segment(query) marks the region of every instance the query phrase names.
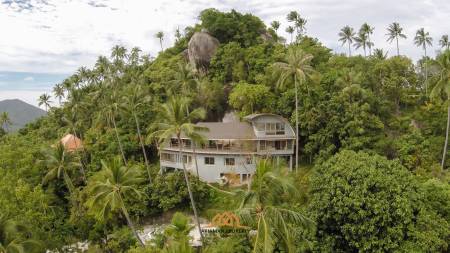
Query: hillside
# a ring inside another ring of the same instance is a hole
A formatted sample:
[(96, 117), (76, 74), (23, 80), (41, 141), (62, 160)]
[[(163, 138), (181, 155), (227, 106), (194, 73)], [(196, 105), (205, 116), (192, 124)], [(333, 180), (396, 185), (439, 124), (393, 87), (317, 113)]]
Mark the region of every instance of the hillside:
[[(297, 252), (450, 252), (450, 161), (446, 143), (448, 103), (450, 80), (450, 49), (428, 61), (430, 71), (424, 71), (407, 56), (388, 57), (380, 50), (367, 57), (338, 54), (298, 28), (295, 39), (289, 44), (255, 15), (206, 9), (200, 13), (198, 22), (186, 28), (172, 47), (165, 48), (154, 58), (137, 48), (113, 47), (109, 56), (100, 56), (92, 68), (82, 67), (52, 89), (53, 93), (40, 98), (41, 102), (50, 104), (47, 115), (14, 134), (0, 136), (0, 224), (26, 224), (29, 230), (18, 235), (16, 242), (28, 237), (41, 241), (46, 250), (25, 252), (66, 251), (66, 246), (87, 241), (90, 252), (127, 253), (200, 252), (204, 253)], [(276, 140), (286, 125), (271, 121), (263, 127), (269, 134), (255, 146), (259, 149), (249, 149), (248, 136), (240, 143), (231, 137), (209, 136), (215, 130), (194, 123), (219, 121), (227, 111), (235, 111), (240, 118), (253, 114), (266, 113), (279, 115), (296, 130), (296, 145)], [(224, 166), (240, 174), (244, 187), (234, 188), (227, 184), (204, 182), (200, 178), (202, 165), (208, 165), (208, 172)], [(291, 171), (283, 165), (280, 151), (294, 148), (298, 151), (298, 166)], [(156, 230), (152, 241), (146, 241), (141, 231), (171, 216), (173, 222), (162, 231)], [(68, 134), (76, 136), (83, 145), (77, 151), (59, 141)], [(189, 233), (204, 235), (201, 251), (191, 246)], [(295, 12), (289, 14), (289, 20), (304, 23)], [(236, 149), (243, 160), (239, 163), (230, 156)], [(63, 105), (52, 107), (50, 101), (64, 98)], [(164, 162), (181, 163), (179, 167), (160, 167)], [(160, 149), (168, 146), (178, 148), (170, 153)], [(219, 228), (205, 232), (201, 224)], [(211, 153), (206, 157), (199, 153), (205, 151)], [(235, 168), (245, 165), (241, 173)]]
[(20, 129), (28, 123), (33, 121), (40, 117), (47, 115), (45, 111), (41, 109), (26, 103), (18, 99), (9, 99), (0, 101), (0, 113), (7, 111), (8, 113), (13, 124), (12, 123), (11, 129), (14, 131)]

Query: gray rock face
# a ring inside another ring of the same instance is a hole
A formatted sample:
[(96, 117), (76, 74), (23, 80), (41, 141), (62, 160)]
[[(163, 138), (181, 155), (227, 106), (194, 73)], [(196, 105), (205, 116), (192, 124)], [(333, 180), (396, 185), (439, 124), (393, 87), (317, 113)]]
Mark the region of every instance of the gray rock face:
[(209, 64), (219, 45), (219, 41), (208, 33), (203, 31), (201, 32), (196, 32), (191, 38), (189, 42), (187, 51), (190, 63), (195, 66), (197, 70), (205, 72), (208, 68)]

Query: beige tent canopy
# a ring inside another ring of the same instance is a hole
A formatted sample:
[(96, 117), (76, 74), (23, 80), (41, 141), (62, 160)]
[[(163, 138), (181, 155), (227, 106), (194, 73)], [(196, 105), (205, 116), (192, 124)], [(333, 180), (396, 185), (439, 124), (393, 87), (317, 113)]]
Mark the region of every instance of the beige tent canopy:
[(80, 149), (83, 148), (83, 145), (81, 140), (75, 136), (71, 134), (66, 134), (60, 141), (61, 143), (67, 151), (75, 151)]

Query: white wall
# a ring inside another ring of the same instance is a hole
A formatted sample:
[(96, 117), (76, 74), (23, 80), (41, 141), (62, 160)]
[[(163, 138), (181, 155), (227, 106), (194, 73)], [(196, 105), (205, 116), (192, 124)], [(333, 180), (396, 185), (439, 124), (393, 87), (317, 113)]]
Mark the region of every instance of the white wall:
[[(252, 164), (246, 164), (246, 156), (236, 155), (217, 155), (197, 154), (197, 159), (199, 174), (200, 178), (205, 181), (210, 182), (219, 182), (220, 174), (223, 173), (250, 174), (254, 175), (255, 169), (255, 164), (256, 162), (254, 158)], [(161, 161), (161, 167), (171, 167), (175, 168), (182, 169), (182, 165), (181, 162), (174, 163), (163, 161)], [(186, 164), (186, 168), (194, 174), (196, 174), (196, 171), (194, 159), (192, 157), (192, 163)], [(225, 158), (235, 158), (235, 165), (231, 166), (225, 165)], [(205, 164), (205, 157), (214, 157), (214, 165)]]

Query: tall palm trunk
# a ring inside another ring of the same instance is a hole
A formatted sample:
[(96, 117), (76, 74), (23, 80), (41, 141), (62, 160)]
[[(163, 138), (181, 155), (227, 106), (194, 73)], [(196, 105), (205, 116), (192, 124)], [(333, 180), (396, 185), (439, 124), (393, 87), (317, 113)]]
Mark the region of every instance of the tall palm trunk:
[(428, 85), (427, 81), (428, 77), (427, 59), (427, 56), (426, 45), (424, 45), (424, 53), (425, 59), (424, 57), (425, 73), (425, 84), (426, 94), (428, 97)]
[(195, 143), (192, 143), (193, 147), (193, 151), (194, 161), (195, 164), (197, 177), (199, 178), (198, 164), (197, 159), (196, 151), (195, 147)]
[(148, 175), (149, 183), (153, 182), (152, 181), (151, 176), (148, 159), (147, 156), (144, 143), (143, 142), (142, 136), (141, 134), (139, 121), (135, 112), (133, 111), (132, 113), (135, 120), (138, 136), (140, 144), (144, 157), (145, 162)]
[(161, 51), (163, 51), (162, 39), (160, 37), (160, 41)]
[(399, 56), (399, 48), (398, 37), (397, 35), (396, 40), (397, 52), (397, 56)]
[(448, 141), (449, 134), (450, 122), (450, 105), (448, 105), (447, 114), (447, 120), (446, 133), (446, 137), (444, 147), (442, 159), (441, 164), (441, 170), (444, 170), (445, 159), (446, 157)]
[(188, 191), (191, 203), (191, 204), (194, 214), (195, 221), (202, 241), (203, 243), (203, 235), (201, 229), (199, 218), (198, 216), (194, 198), (193, 197), (192, 191), (191, 189), (187, 171), (185, 167), (185, 165), (183, 157), (182, 144), (180, 134), (179, 132), (177, 135), (177, 137), (179, 148), (179, 156), (181, 160), (184, 176)]
[(348, 44), (349, 56), (350, 58), (351, 56), (351, 44), (349, 40)]
[(134, 225), (134, 224), (130, 218), (130, 217), (127, 210), (124, 205), (124, 202), (121, 195), (119, 195), (120, 197), (122, 207), (121, 208), (124, 215), (127, 221), (128, 225), (132, 231), (134, 235), (142, 247), (146, 246), (145, 245), (141, 238), (140, 238)]
[(294, 75), (295, 93), (295, 107), (296, 113), (295, 111), (296, 123), (296, 148), (295, 146), (296, 154), (296, 159), (295, 168), (297, 171), (298, 167), (299, 149), (299, 130), (298, 111), (298, 88), (296, 75)]
[(371, 44), (370, 35), (368, 32), (367, 37), (369, 44), (369, 56), (372, 56)]
[(127, 163), (124, 153), (121, 141), (120, 140), (116, 124), (114, 117), (112, 117), (112, 120), (115, 132), (116, 138), (118, 142), (119, 147), (122, 157), (123, 160), (125, 165), (127, 165)]

